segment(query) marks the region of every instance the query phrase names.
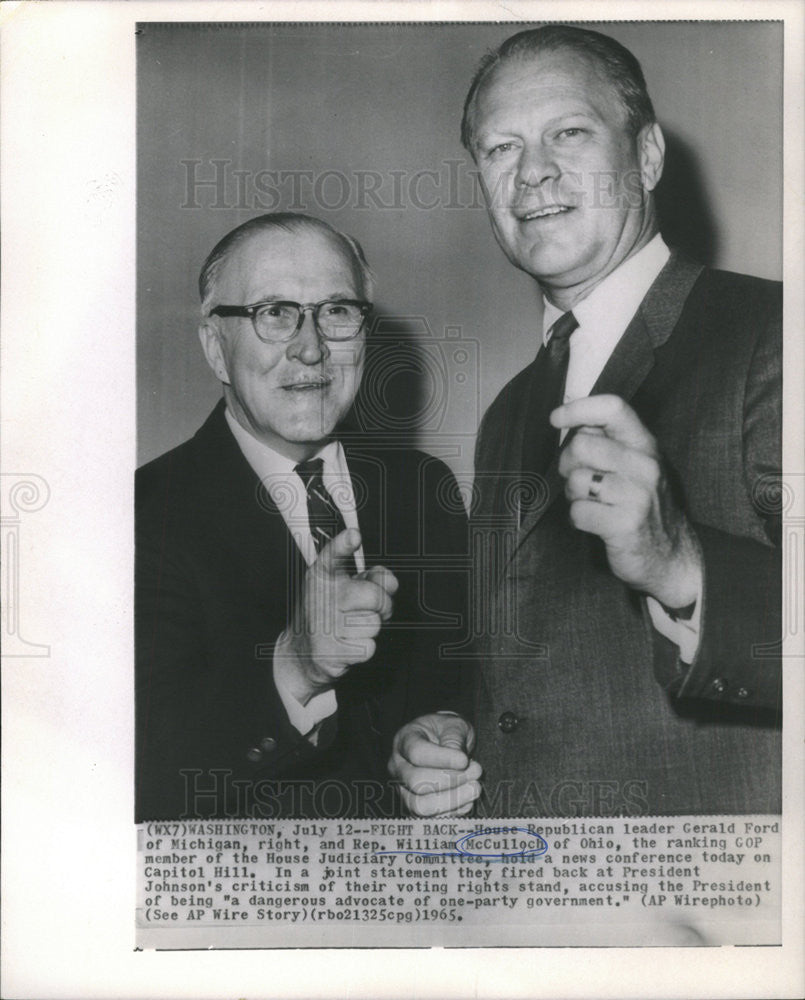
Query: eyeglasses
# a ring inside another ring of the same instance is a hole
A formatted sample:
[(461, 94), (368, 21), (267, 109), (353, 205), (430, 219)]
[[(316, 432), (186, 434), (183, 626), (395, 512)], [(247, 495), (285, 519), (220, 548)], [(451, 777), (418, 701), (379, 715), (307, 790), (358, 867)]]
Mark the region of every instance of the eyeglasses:
[(209, 314), (224, 317), (243, 317), (251, 319), (257, 337), (264, 342), (278, 343), (290, 341), (301, 328), (305, 312), (311, 311), (317, 333), (326, 340), (341, 341), (353, 339), (359, 334), (372, 307), (371, 303), (360, 300), (339, 299), (303, 304), (291, 301), (266, 301), (244, 306), (218, 305)]

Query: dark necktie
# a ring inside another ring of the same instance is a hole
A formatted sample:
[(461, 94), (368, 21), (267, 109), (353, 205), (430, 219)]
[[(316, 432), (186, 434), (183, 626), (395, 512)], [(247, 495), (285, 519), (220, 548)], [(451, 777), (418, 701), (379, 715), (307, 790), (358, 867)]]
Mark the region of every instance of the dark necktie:
[(307, 505), (310, 528), (317, 554), (334, 537), (344, 531), (346, 527), (343, 515), (324, 485), (322, 476), (323, 460), (319, 458), (300, 463), (294, 468), (304, 483), (307, 496)]
[(570, 310), (558, 318), (552, 327), (550, 339), (536, 359), (531, 384), (528, 420), (525, 430), (522, 467), (524, 472), (544, 476), (558, 450), (560, 434), (559, 430), (551, 426), (549, 419), (550, 412), (563, 402), (570, 350), (569, 338), (579, 324)]

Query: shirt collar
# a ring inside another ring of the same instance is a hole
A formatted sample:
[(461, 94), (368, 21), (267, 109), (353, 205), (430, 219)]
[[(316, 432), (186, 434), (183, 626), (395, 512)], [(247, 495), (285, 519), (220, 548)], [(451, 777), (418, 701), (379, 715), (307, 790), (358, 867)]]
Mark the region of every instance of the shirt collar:
[[(258, 476), (266, 485), (273, 499), (272, 484), (280, 484), (283, 480), (287, 482), (290, 476), (299, 479), (294, 470), (297, 462), (283, 455), (257, 439), (240, 425), (228, 407), (224, 410), (227, 422), (244, 456)], [(324, 473), (341, 476), (346, 471), (346, 463), (341, 443), (337, 441), (329, 441), (310, 458), (322, 458), (324, 463)]]
[[(586, 297), (574, 306), (572, 310), (581, 330), (590, 330), (599, 341), (605, 339), (610, 332), (619, 336), (624, 332), (650, 287), (670, 257), (670, 251), (659, 233), (639, 251), (621, 264), (597, 285), (592, 290)], [(543, 321), (543, 344), (548, 342), (550, 329), (563, 312), (543, 297), (544, 306)]]

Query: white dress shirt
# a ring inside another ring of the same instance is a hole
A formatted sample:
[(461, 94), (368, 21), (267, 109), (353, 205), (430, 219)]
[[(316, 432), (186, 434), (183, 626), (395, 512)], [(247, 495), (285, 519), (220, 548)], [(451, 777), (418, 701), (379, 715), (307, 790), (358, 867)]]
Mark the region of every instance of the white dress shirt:
[[(302, 479), (294, 470), (297, 463), (267, 446), (242, 427), (227, 408), (225, 413), (228, 424), (244, 456), (263, 484), (280, 512), (307, 565), (311, 565), (316, 560), (316, 550), (309, 523), (306, 490)], [(282, 676), (288, 665), (282, 663), (279, 654), (275, 652), (273, 664), (274, 682), (291, 724), (315, 743), (317, 737), (313, 731), (319, 722), (333, 714), (337, 708), (336, 694), (332, 688), (315, 695), (304, 705), (294, 697)], [(322, 481), (342, 514), (347, 528), (359, 528), (352, 484), (342, 445), (337, 441), (331, 441), (312, 457), (323, 459)], [(365, 568), (364, 550), (360, 546), (354, 554), (357, 570), (361, 573)]]
[[(659, 233), (643, 248), (623, 263), (593, 288), (587, 297), (572, 308), (579, 326), (570, 337), (570, 354), (564, 399), (567, 402), (588, 396), (594, 385), (649, 289), (670, 257), (669, 250)], [(543, 342), (548, 343), (550, 329), (563, 312), (544, 298)]]
[[(670, 251), (658, 233), (648, 244), (618, 267), (595, 287), (588, 296), (574, 306), (572, 311), (579, 325), (569, 339), (570, 351), (564, 398), (565, 403), (588, 396), (652, 284), (670, 257)], [(686, 621), (672, 618), (655, 599), (647, 596), (647, 608), (656, 631), (678, 645), (682, 662), (691, 663), (698, 647), (701, 604), (701, 594), (698, 594), (692, 619)], [(548, 344), (552, 327), (563, 311), (544, 299), (543, 330), (543, 343)]]

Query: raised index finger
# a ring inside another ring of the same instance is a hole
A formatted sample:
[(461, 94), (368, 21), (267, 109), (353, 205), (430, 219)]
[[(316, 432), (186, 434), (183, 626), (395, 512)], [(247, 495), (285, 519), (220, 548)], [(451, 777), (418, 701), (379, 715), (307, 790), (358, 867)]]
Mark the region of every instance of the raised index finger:
[(361, 544), (360, 532), (353, 528), (347, 528), (329, 541), (318, 554), (315, 565), (319, 571), (331, 574), (348, 572), (353, 555)]
[(549, 415), (553, 427), (569, 429), (582, 426), (599, 428), (609, 437), (629, 447), (644, 450), (653, 450), (654, 438), (645, 427), (635, 412), (621, 397), (610, 394), (595, 395), (572, 401), (557, 408)]

